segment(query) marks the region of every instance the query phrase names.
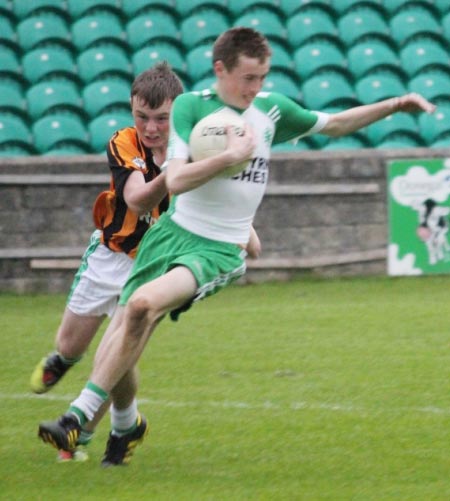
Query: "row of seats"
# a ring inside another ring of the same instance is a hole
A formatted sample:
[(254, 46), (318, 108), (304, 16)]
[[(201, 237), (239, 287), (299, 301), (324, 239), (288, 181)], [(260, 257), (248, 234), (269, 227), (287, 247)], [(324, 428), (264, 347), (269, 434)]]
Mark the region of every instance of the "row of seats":
[(0, 39), (14, 47), (17, 52), (24, 52), (48, 42), (58, 42), (67, 46), (74, 52), (78, 53), (97, 43), (108, 41), (132, 52), (157, 39), (170, 39), (187, 50), (205, 41), (211, 41), (231, 26), (250, 26), (258, 29), (271, 39), (285, 44), (294, 50), (306, 41), (317, 35), (326, 35), (349, 47), (363, 36), (376, 34), (400, 46), (414, 35), (428, 33), (439, 39), (444, 46), (450, 42), (450, 10), (445, 14), (439, 15), (439, 11), (431, 3), (412, 1), (408, 2), (389, 18), (385, 17), (377, 4), (363, 1), (336, 18), (330, 6), (315, 2), (307, 3), (285, 19), (279, 16), (271, 6), (256, 6), (236, 17), (229, 18), (219, 6), (207, 4), (199, 10), (189, 13), (179, 20), (166, 9), (160, 6), (149, 7), (146, 11), (124, 22), (118, 15), (109, 10), (95, 11), (69, 23), (60, 13), (49, 11), (39, 11), (16, 22), (0, 10)]

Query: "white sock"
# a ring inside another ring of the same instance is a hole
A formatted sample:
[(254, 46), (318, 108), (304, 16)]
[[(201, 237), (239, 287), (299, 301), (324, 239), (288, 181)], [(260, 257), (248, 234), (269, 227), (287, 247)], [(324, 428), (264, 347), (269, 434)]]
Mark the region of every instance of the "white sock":
[(75, 413), (79, 418), (81, 417), (80, 421), (82, 425), (84, 424), (83, 415), (84, 415), (87, 421), (91, 421), (94, 417), (95, 414), (104, 402), (109, 396), (104, 392), (95, 391), (87, 387), (85, 387), (82, 391), (77, 399), (72, 402), (69, 410)]
[(135, 428), (138, 415), (137, 405), (137, 401), (138, 400), (134, 399), (130, 406), (124, 409), (117, 409), (112, 403), (110, 410), (111, 415), (111, 419), (112, 433), (118, 436), (122, 436), (131, 431)]

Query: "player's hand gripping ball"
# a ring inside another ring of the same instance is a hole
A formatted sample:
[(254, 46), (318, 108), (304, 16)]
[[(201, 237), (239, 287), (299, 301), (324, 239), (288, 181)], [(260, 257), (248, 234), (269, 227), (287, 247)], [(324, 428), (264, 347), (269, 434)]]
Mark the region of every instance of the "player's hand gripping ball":
[[(191, 133), (189, 142), (190, 150), (190, 154), (193, 161), (198, 161), (218, 154), (225, 150), (227, 145), (227, 126), (233, 126), (237, 135), (243, 135), (245, 132), (245, 121), (240, 115), (228, 109), (224, 109), (206, 116), (195, 125)], [(219, 174), (222, 177), (232, 177), (245, 169), (250, 160), (245, 161), (227, 168)]]

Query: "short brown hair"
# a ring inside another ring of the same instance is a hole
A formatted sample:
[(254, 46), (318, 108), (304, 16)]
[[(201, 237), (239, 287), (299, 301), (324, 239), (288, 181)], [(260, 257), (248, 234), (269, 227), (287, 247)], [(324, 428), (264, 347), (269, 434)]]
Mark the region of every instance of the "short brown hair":
[(238, 59), (240, 55), (253, 58), (257, 58), (260, 62), (264, 62), (267, 58), (271, 56), (271, 50), (268, 41), (264, 35), (254, 29), (245, 27), (234, 27), (221, 34), (214, 43), (212, 60), (214, 64), (217, 60), (221, 60), (228, 71), (232, 70), (238, 63)]
[(167, 61), (164, 61), (156, 63), (155, 66), (139, 74), (135, 79), (131, 88), (131, 99), (135, 96), (142, 100), (152, 109), (158, 108), (167, 100), (173, 101), (177, 96), (183, 92), (183, 85), (180, 79), (171, 68)]

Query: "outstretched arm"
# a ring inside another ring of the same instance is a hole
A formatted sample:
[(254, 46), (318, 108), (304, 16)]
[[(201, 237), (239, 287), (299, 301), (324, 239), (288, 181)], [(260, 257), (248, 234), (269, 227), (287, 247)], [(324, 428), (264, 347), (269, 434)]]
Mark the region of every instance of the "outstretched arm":
[(386, 117), (397, 112), (405, 112), (412, 113), (422, 111), (428, 113), (433, 113), (437, 107), (417, 93), (411, 93), (400, 97), (396, 97), (371, 104), (359, 106), (340, 112), (330, 115), (329, 121), (320, 133), (333, 137), (337, 137), (349, 134)]

